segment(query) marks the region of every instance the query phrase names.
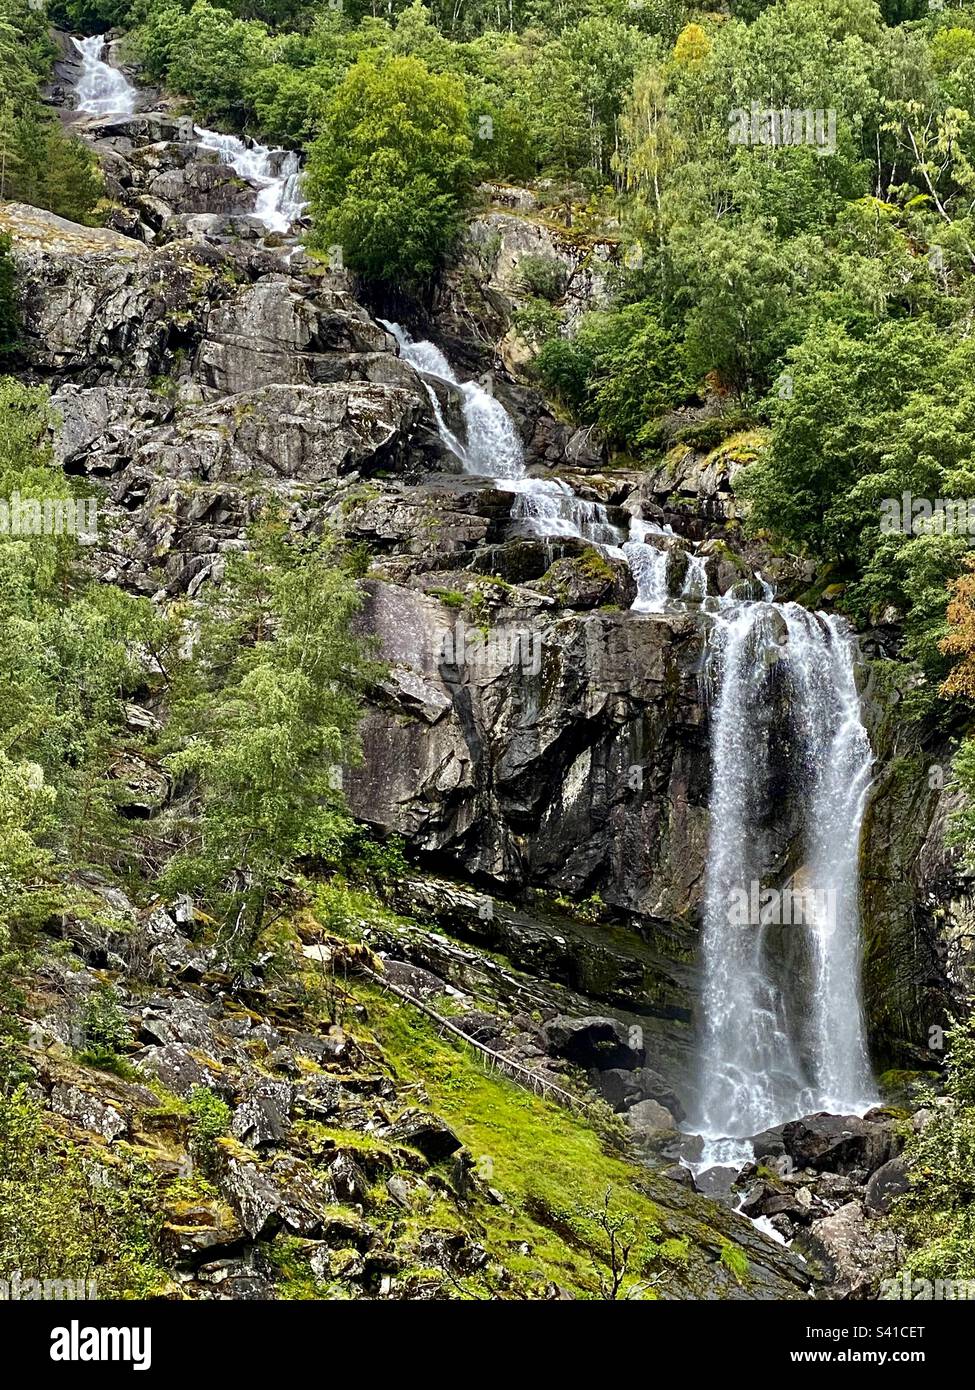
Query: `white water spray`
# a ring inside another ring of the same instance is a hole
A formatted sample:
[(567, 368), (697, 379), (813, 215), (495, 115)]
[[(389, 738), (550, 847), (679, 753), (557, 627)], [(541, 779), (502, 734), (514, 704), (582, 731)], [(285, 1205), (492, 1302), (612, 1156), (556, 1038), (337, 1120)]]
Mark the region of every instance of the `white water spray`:
[(306, 205), (302, 198), (300, 161), (296, 153), (254, 143), (249, 145), (237, 137), (196, 126), (195, 130), (201, 149), (214, 152), (241, 177), (257, 187), (258, 191), (253, 214), (270, 232), (287, 234), (302, 214)]
[(462, 443), (446, 425), (436, 390), (430, 382), (425, 383), (443, 440), (470, 473), (498, 479), (521, 479), (524, 475), (523, 448), (514, 423), (501, 403), (476, 382), (460, 382), (442, 351), (431, 341), (416, 341), (398, 324), (385, 320), (379, 320), (396, 338), (402, 358), (411, 364), (421, 375), (434, 377), (456, 389), (460, 394), (467, 443)]
[(631, 519), (629, 538), (621, 547), (637, 585), (637, 596), (630, 608), (634, 611), (649, 613), (663, 613), (668, 600), (668, 569), (670, 561), (669, 548), (649, 544), (646, 538), (651, 535), (660, 536), (673, 535), (672, 531), (666, 530), (657, 524), (635, 517)]
[(76, 88), (76, 109), (80, 113), (104, 116), (111, 115), (131, 115), (136, 110), (137, 91), (120, 70), (103, 60), (106, 41), (104, 35), (94, 35), (83, 39), (73, 38), (72, 42), (81, 59), (81, 76)]
[[(712, 662), (719, 687), (712, 720), (711, 836), (704, 909), (700, 1111), (691, 1127), (705, 1135), (710, 1162), (750, 1157), (748, 1146), (719, 1143), (724, 1137), (737, 1140), (818, 1109), (841, 1113), (863, 1112), (874, 1100), (860, 988), (858, 850), (873, 755), (859, 715), (851, 641), (839, 620), (798, 607), (762, 601), (726, 604), (714, 621)], [(793, 880), (802, 884), (803, 901), (830, 905), (801, 924), (741, 923), (732, 909), (736, 894), (752, 892), (752, 883), (768, 887), (772, 835), (786, 777), (801, 823), (804, 862)]]

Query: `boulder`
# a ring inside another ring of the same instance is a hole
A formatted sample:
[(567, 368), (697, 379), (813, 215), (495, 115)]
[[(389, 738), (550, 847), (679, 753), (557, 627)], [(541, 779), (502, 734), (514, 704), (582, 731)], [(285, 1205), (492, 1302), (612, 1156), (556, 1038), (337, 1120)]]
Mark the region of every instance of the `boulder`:
[(696, 1174), (694, 1179), (695, 1191), (729, 1205), (732, 1204), (732, 1187), (736, 1179), (738, 1170), (734, 1167), (715, 1165)]
[[(809, 1224), (817, 1210), (810, 1187), (806, 1186), (787, 1186), (783, 1184), (774, 1184), (767, 1181), (759, 1181), (750, 1187), (740, 1205), (739, 1210), (750, 1217), (786, 1215), (793, 1223)], [(818, 1207), (818, 1211), (821, 1215), (824, 1208)]]
[(624, 1111), (637, 1102), (648, 1099), (656, 1101), (666, 1108), (677, 1122), (684, 1118), (684, 1109), (672, 1087), (658, 1072), (648, 1067), (640, 1067), (633, 1069), (612, 1068), (605, 1070), (592, 1070), (589, 1074), (590, 1082), (616, 1112)]
[(851, 1299), (875, 1299), (880, 1280), (893, 1272), (897, 1268), (898, 1248), (896, 1236), (888, 1228), (868, 1220), (861, 1203), (854, 1201), (846, 1204), (830, 1215), (814, 1223), (810, 1229), (801, 1231), (796, 1235), (795, 1248), (809, 1260), (818, 1263), (829, 1279), (833, 1296)]
[(234, 394), (270, 384), (306, 385), (331, 379), (336, 354), (361, 353), (391, 353), (396, 346), (391, 336), (342, 291), (322, 289), (311, 295), (305, 292), (287, 275), (269, 275), (242, 289), (210, 313), (196, 366), (201, 380), (223, 394)]
[(904, 1141), (896, 1132), (894, 1122), (883, 1113), (874, 1119), (851, 1116), (837, 1116), (822, 1112), (789, 1123), (782, 1127), (782, 1144), (797, 1168), (844, 1173), (861, 1170), (869, 1174), (898, 1154)]
[(867, 1184), (864, 1201), (868, 1209), (874, 1212), (887, 1213), (897, 1198), (907, 1192), (910, 1187), (910, 1177), (906, 1162), (900, 1157), (896, 1157), (883, 1164), (873, 1172)]
[(119, 1109), (77, 1086), (64, 1082), (60, 1082), (52, 1088), (49, 1103), (52, 1111), (68, 1120), (74, 1126), (96, 1134), (109, 1142), (125, 1138), (129, 1131), (129, 1120)]
[(221, 1189), (236, 1211), (244, 1229), (252, 1239), (266, 1238), (274, 1234), (281, 1224), (280, 1212), (281, 1196), (277, 1186), (255, 1161), (225, 1153), (220, 1168), (219, 1180)]
[(579, 558), (567, 558), (556, 561), (541, 579), (529, 582), (528, 587), (556, 599), (560, 606), (572, 609), (585, 610), (611, 604), (628, 610), (636, 597), (637, 587), (632, 572), (625, 560), (605, 556), (591, 548)]
[[(263, 385), (224, 400), (183, 410), (176, 421), (152, 430), (133, 459), (132, 482), (147, 474), (169, 486), (178, 480), (216, 484), (270, 481), (316, 484), (353, 471), (366, 473), (402, 467), (410, 458), (412, 442), (428, 411), (426, 399), (397, 387), (360, 381), (316, 386)], [(124, 502), (130, 480), (125, 474), (116, 485), (116, 495)]]
[(625, 1069), (639, 1067), (643, 1061), (643, 1045), (635, 1046), (631, 1038), (631, 1031), (620, 1019), (598, 1016), (576, 1018), (559, 1014), (543, 1026), (542, 1033), (546, 1047), (553, 1055), (563, 1057), (577, 1065), (599, 1071), (618, 1068)]
[(635, 1103), (626, 1111), (626, 1121), (630, 1128), (640, 1136), (653, 1136), (674, 1131), (675, 1127), (674, 1118), (667, 1109), (654, 1100), (643, 1100)]
[(448, 1157), (462, 1147), (462, 1140), (439, 1118), (427, 1112), (408, 1110), (383, 1132), (382, 1136), (386, 1141), (404, 1145), (418, 1150), (429, 1163), (436, 1163)]
[(231, 1132), (240, 1142), (253, 1149), (280, 1145), (286, 1142), (290, 1131), (290, 1114), (293, 1092), (291, 1084), (262, 1078), (251, 1086), (244, 1101), (238, 1106), (232, 1117)]

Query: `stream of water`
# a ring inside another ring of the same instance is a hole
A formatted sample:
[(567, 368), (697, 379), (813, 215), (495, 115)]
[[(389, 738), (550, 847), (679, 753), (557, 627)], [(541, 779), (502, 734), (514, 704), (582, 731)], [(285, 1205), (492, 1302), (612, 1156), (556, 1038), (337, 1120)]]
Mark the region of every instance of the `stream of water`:
[[(213, 153), (256, 189), (256, 197), (252, 215), (262, 222), (268, 231), (284, 235), (291, 231), (306, 206), (302, 198), (300, 159), (294, 152), (273, 148), (201, 127), (194, 127), (200, 149)], [(139, 93), (120, 70), (105, 60), (105, 39), (102, 34), (85, 38), (73, 38), (72, 42), (80, 57), (81, 73), (76, 89), (76, 108), (80, 113), (99, 116), (125, 116), (135, 113)]]
[(300, 160), (296, 153), (254, 143), (248, 144), (237, 137), (196, 126), (195, 130), (201, 149), (214, 152), (241, 177), (259, 189), (252, 215), (261, 221), (270, 232), (287, 234), (302, 214), (306, 205), (302, 198)]
[[(860, 987), (859, 841), (872, 763), (869, 741), (861, 720), (854, 675), (854, 643), (839, 619), (773, 600), (772, 588), (758, 575), (720, 597), (710, 592), (706, 559), (688, 548), (679, 592), (672, 593), (672, 559), (678, 540), (671, 529), (633, 516), (627, 533), (612, 523), (605, 506), (580, 499), (565, 482), (527, 476), (519, 433), (501, 403), (475, 382), (460, 382), (440, 349), (430, 342), (415, 342), (399, 325), (387, 322), (404, 358), (422, 372), (442, 437), (466, 471), (496, 480), (498, 487), (516, 493), (511, 518), (544, 538), (580, 537), (626, 559), (638, 585), (634, 611), (698, 610), (708, 625), (707, 679), (712, 699), (710, 830), (702, 936), (702, 1020), (698, 1062), (698, 1109), (686, 1127), (706, 1140), (701, 1167), (751, 1158), (749, 1135), (813, 1111), (862, 1112), (875, 1102)], [(803, 852), (787, 893), (754, 910), (771, 884), (781, 883), (781, 866), (774, 863), (775, 824), (788, 809)], [(460, 392), (463, 438), (445, 423), (442, 401), (431, 378)], [(790, 907), (789, 921), (772, 910), (784, 900)]]
[[(747, 1136), (816, 1110), (860, 1114), (876, 1100), (868, 1056), (860, 986), (859, 841), (873, 757), (860, 716), (850, 636), (837, 618), (765, 600), (727, 604), (713, 618), (709, 675), (712, 684), (710, 829), (702, 941), (702, 1034), (699, 1061), (699, 1108), (686, 1127), (706, 1138), (704, 1162), (744, 1162), (752, 1153)], [(790, 897), (760, 895), (780, 878), (774, 862), (774, 831), (785, 814), (793, 816), (803, 857), (791, 879)]]
[(138, 92), (121, 71), (104, 60), (106, 41), (104, 35), (94, 35), (86, 38), (73, 38), (72, 42), (80, 58), (81, 74), (76, 90), (76, 108), (80, 113), (104, 116), (111, 115), (125, 116), (135, 112)]

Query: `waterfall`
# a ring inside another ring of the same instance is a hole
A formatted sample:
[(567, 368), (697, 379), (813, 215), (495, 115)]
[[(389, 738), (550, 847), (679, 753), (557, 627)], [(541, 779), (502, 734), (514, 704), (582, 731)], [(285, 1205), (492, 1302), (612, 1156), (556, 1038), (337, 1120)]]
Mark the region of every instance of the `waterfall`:
[(80, 113), (98, 115), (130, 115), (136, 110), (137, 91), (118, 68), (112, 66), (102, 59), (106, 41), (104, 35), (94, 35), (83, 39), (73, 38), (72, 42), (81, 59), (81, 76), (76, 88), (76, 110)]
[[(858, 851), (873, 754), (859, 715), (851, 640), (839, 620), (795, 606), (762, 601), (726, 604), (713, 621), (711, 667), (718, 689), (712, 720), (711, 835), (704, 908), (700, 1108), (694, 1127), (711, 1141), (710, 1160), (749, 1157), (750, 1150), (717, 1142), (724, 1138), (740, 1139), (811, 1111), (862, 1112), (874, 1099), (860, 989)], [(804, 856), (790, 895), (767, 893), (772, 838), (785, 784), (797, 803)]]
[(708, 598), (708, 579), (705, 561), (701, 556), (691, 555), (688, 558), (688, 566), (680, 597), (685, 602), (702, 603)]
[(629, 539), (621, 547), (637, 585), (637, 596), (631, 606), (632, 612), (663, 613), (668, 597), (668, 567), (670, 560), (670, 551), (664, 547), (648, 545), (646, 536), (673, 534), (656, 524), (635, 517), (631, 519)]
[[(416, 341), (398, 324), (383, 319), (379, 320), (396, 338), (402, 358), (415, 367), (423, 380), (443, 442), (469, 473), (497, 480), (503, 489), (515, 494), (510, 515), (525, 533), (543, 538), (578, 538), (608, 549), (616, 549), (623, 538), (620, 529), (612, 524), (604, 504), (579, 498), (563, 480), (534, 478), (526, 474), (523, 447), (514, 423), (502, 403), (474, 381), (460, 382), (442, 351), (430, 341)], [(438, 393), (427, 377), (434, 377), (459, 392), (466, 442), (462, 442), (446, 424)]]
[[(633, 516), (626, 539), (601, 504), (580, 499), (564, 481), (528, 477), (518, 432), (502, 404), (474, 382), (460, 382), (442, 351), (430, 341), (415, 341), (400, 325), (382, 320), (424, 382), (442, 440), (467, 472), (492, 479), (515, 496), (510, 516), (530, 535), (583, 538), (626, 559), (638, 585), (634, 611), (650, 614), (690, 606), (711, 624), (709, 674), (716, 687), (712, 732), (711, 838), (704, 902), (701, 1076), (697, 1130), (706, 1136), (705, 1162), (751, 1158), (748, 1135), (814, 1110), (863, 1111), (874, 1099), (860, 991), (858, 848), (873, 757), (860, 719), (850, 638), (838, 620), (789, 604), (775, 604), (771, 586), (757, 573), (720, 598), (709, 595), (706, 560), (691, 552), (679, 597), (670, 597), (668, 579), (675, 538), (672, 529)], [(799, 804), (803, 860), (792, 875), (790, 893), (807, 910), (796, 924), (781, 925), (761, 895), (783, 876), (772, 849), (777, 812), (789, 794)], [(463, 441), (447, 425), (436, 381), (458, 393), (464, 422)], [(731, 909), (743, 896), (750, 910), (742, 922)]]
[(522, 479), (525, 473), (523, 449), (516, 427), (501, 403), (474, 381), (460, 382), (441, 350), (430, 341), (416, 341), (398, 324), (383, 319), (379, 321), (396, 337), (401, 356), (423, 376), (433, 376), (453, 387), (460, 393), (467, 444), (462, 444), (446, 425), (435, 389), (429, 382), (425, 382), (441, 435), (448, 447), (460, 460), (466, 470), (482, 476), (500, 479)]
[(195, 130), (201, 149), (214, 152), (242, 178), (259, 187), (253, 214), (271, 232), (287, 234), (302, 214), (305, 204), (301, 196), (301, 172), (299, 158), (295, 153), (254, 143), (248, 144), (237, 137), (196, 126)]
[(618, 547), (621, 537), (619, 529), (610, 522), (606, 508), (602, 504), (580, 499), (567, 484), (559, 480), (527, 478), (505, 484), (507, 489), (516, 493), (511, 519), (519, 521), (527, 533), (544, 537), (567, 537), (581, 538), (599, 546), (610, 548)]

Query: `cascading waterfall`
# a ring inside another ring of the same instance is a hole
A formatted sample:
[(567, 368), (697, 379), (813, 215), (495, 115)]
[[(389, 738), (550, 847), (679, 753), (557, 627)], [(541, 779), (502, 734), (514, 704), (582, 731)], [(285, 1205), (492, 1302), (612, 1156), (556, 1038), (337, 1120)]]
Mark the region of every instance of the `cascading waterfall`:
[[(661, 613), (670, 605), (692, 605), (711, 619), (711, 671), (717, 682), (712, 741), (711, 840), (704, 911), (701, 1072), (697, 1129), (706, 1139), (706, 1162), (751, 1157), (748, 1135), (817, 1109), (862, 1112), (874, 1099), (860, 991), (858, 847), (872, 760), (869, 742), (860, 719), (850, 638), (837, 619), (772, 602), (772, 589), (760, 575), (719, 599), (709, 596), (706, 560), (690, 553), (680, 596), (671, 598), (668, 577), (675, 534), (669, 529), (634, 516), (626, 540), (603, 506), (579, 498), (563, 481), (528, 478), (516, 428), (501, 403), (473, 382), (460, 383), (440, 349), (430, 342), (415, 342), (399, 325), (383, 321), (424, 381), (442, 439), (468, 472), (493, 479), (515, 495), (511, 516), (533, 535), (583, 537), (626, 558), (637, 582), (636, 612)], [(762, 888), (773, 865), (769, 840), (784, 773), (792, 796), (801, 798), (804, 863), (792, 881), (805, 884), (800, 900), (816, 909), (798, 924), (783, 926), (770, 919), (740, 924), (731, 913), (733, 893)], [(448, 427), (434, 380), (460, 392), (465, 442)], [(774, 758), (768, 747), (776, 718), (788, 720), (788, 736)]]
[(302, 214), (306, 205), (302, 199), (300, 160), (295, 153), (254, 143), (249, 145), (237, 137), (196, 126), (195, 131), (201, 148), (215, 153), (241, 177), (259, 188), (253, 213), (270, 232), (287, 234)]
[[(302, 198), (300, 160), (296, 153), (254, 143), (249, 145), (234, 136), (195, 126), (200, 148), (214, 152), (240, 176), (256, 186), (257, 194), (253, 214), (271, 232), (287, 234), (304, 211), (305, 204)], [(82, 39), (73, 38), (72, 43), (81, 57), (81, 76), (76, 88), (77, 111), (84, 114), (125, 116), (134, 113), (139, 93), (121, 71), (104, 60), (105, 39), (102, 34)]]
[[(719, 684), (712, 725), (711, 837), (704, 909), (700, 1110), (692, 1127), (706, 1136), (710, 1161), (747, 1158), (751, 1151), (719, 1140), (740, 1139), (811, 1111), (862, 1112), (874, 1099), (860, 989), (858, 846), (873, 757), (860, 719), (851, 641), (839, 620), (795, 606), (761, 601), (729, 604), (714, 618), (712, 663)], [(767, 883), (770, 824), (786, 770), (801, 813), (804, 864), (793, 880), (808, 910), (797, 925), (767, 910), (756, 919), (753, 906)], [(785, 718), (791, 756), (770, 753), (774, 719)], [(750, 902), (747, 923), (734, 908), (743, 896)]]
[(680, 595), (681, 601), (700, 604), (708, 598), (708, 579), (705, 560), (701, 557), (696, 555), (688, 555), (688, 566)]
[(632, 605), (634, 611), (653, 613), (663, 612), (668, 598), (668, 568), (670, 561), (669, 549), (648, 544), (645, 538), (649, 535), (664, 535), (669, 534), (659, 525), (635, 517), (631, 519), (629, 539), (622, 545), (622, 551), (628, 563), (637, 585), (637, 596)]
[(83, 39), (73, 38), (72, 42), (81, 59), (81, 76), (76, 88), (76, 108), (79, 113), (104, 116), (111, 115), (129, 115), (135, 112), (138, 92), (120, 70), (103, 60), (106, 41), (104, 35), (94, 35)]
[[(441, 350), (430, 341), (415, 341), (399, 324), (380, 319), (399, 344), (401, 356), (421, 373), (443, 441), (469, 473), (497, 480), (505, 490), (515, 493), (511, 515), (528, 533), (547, 538), (565, 537), (580, 538), (608, 547), (619, 545), (620, 532), (610, 521), (604, 505), (579, 498), (563, 481), (532, 478), (526, 475), (523, 446), (513, 421), (501, 402), (474, 381), (460, 382)], [(459, 391), (466, 444), (446, 424), (439, 396), (429, 377), (433, 377)]]
[(459, 390), (465, 427), (466, 445), (446, 425), (436, 390), (428, 380), (425, 384), (441, 435), (448, 448), (459, 458), (466, 471), (482, 476), (500, 479), (522, 479), (525, 471), (522, 445), (515, 426), (502, 404), (475, 382), (460, 382), (441, 350), (430, 341), (416, 341), (398, 324), (380, 318), (381, 323), (393, 334), (399, 346), (401, 356), (424, 377), (434, 377)]
[(511, 513), (512, 519), (520, 522), (526, 531), (537, 536), (580, 538), (600, 546), (616, 549), (620, 540), (620, 530), (610, 522), (606, 509), (602, 504), (579, 498), (568, 485), (560, 480), (526, 478), (505, 483), (507, 489), (517, 494)]

